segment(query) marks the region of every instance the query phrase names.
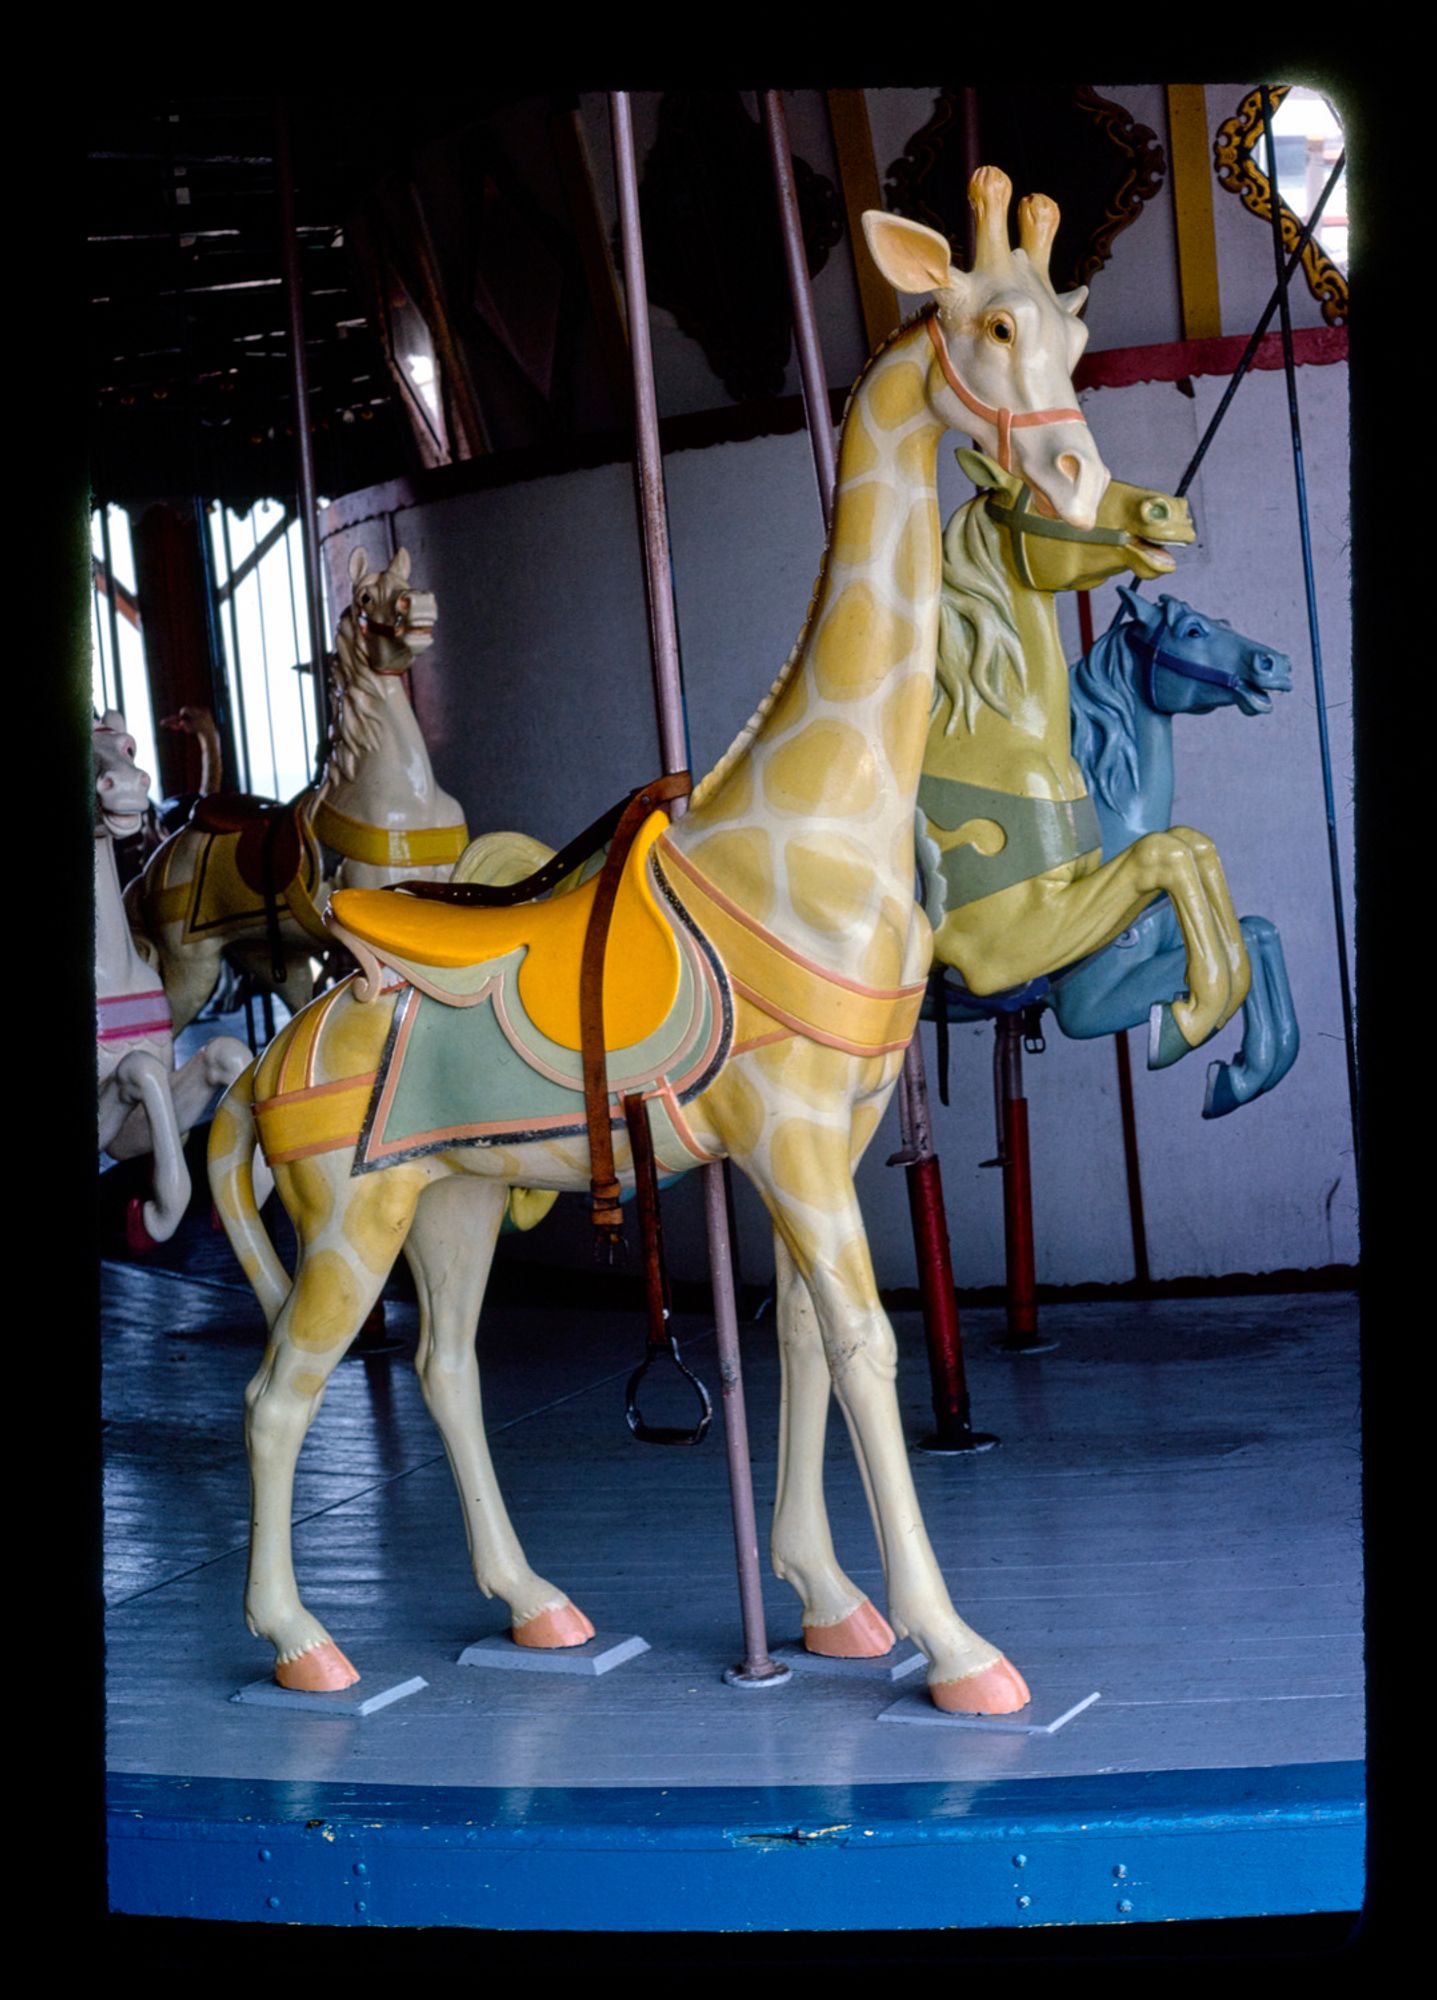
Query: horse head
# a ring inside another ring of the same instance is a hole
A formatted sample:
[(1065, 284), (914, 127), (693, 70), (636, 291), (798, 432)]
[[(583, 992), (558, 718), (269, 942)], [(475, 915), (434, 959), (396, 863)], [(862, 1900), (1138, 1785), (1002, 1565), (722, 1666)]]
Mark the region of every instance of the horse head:
[(1208, 617), (1178, 598), (1163, 593), (1155, 604), (1123, 585), (1119, 591), (1126, 615), (1122, 634), (1137, 663), (1139, 687), (1149, 706), (1161, 714), (1205, 713), (1234, 704), (1249, 716), (1269, 712), (1273, 694), (1291, 691), (1291, 662), (1287, 655), (1235, 632), (1227, 621)]
[(1019, 246), (1009, 245), (1008, 213), (1013, 187), (1002, 170), (984, 166), (970, 180), (969, 197), (977, 222), (973, 270), (964, 273), (954, 265), (946, 238), (920, 223), (873, 209), (862, 216), (868, 246), (883, 276), (901, 293), (935, 295), (928, 319), (931, 347), (927, 385), (929, 406), (943, 426), (970, 436), (1005, 469), (1021, 474), (1052, 516), (1079, 527), (1092, 527), (1109, 476), (1077, 403), (1071, 378), (1089, 334), (1077, 316), (1088, 295), (1085, 286), (1060, 296), (1049, 278), (1049, 258), (1060, 215), (1046, 195), (1027, 196), (1018, 206)]
[(380, 674), (402, 674), (408, 671), (415, 657), (430, 646), (437, 612), (433, 595), (410, 587), (410, 559), (406, 549), (400, 548), (387, 568), (381, 572), (370, 570), (366, 551), (358, 547), (351, 555), (349, 567), (353, 596), (347, 614), (371, 671)]
[[(1100, 502), (1093, 526), (1083, 529), (1037, 512), (1028, 483), (981, 453), (961, 448), (956, 455), (961, 468), (986, 497), (989, 516), (1008, 530), (1014, 566), (1023, 585), (1046, 593), (1091, 589), (1115, 575), (1130, 572), (1143, 580), (1169, 573), (1177, 566), (1166, 545), (1186, 545), (1196, 538), (1187, 500), (1111, 478)], [(947, 532), (955, 537), (961, 533), (959, 514), (955, 514)]]
[(151, 777), (135, 765), (136, 744), (128, 733), (122, 713), (110, 709), (92, 724), (92, 739), (94, 755), (97, 835), (107, 835), (113, 839), (124, 839), (138, 832), (148, 806)]

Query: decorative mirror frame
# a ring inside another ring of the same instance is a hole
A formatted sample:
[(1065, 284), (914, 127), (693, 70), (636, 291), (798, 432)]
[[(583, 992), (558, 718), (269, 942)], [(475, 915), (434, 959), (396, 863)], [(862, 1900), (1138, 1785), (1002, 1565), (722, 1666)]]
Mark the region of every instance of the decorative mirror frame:
[[(1220, 127), (1213, 148), (1218, 185), (1238, 196), (1249, 211), (1271, 223), (1272, 191), (1267, 174), (1258, 163), (1257, 150), (1265, 135), (1260, 88), (1244, 98), (1237, 112)], [(1315, 233), (1303, 252), (1302, 265), (1311, 291), (1321, 307), (1324, 320), (1329, 325), (1346, 325), (1349, 307), (1348, 278), (1320, 246)], [(1283, 244), (1289, 255), (1295, 249), (1304, 225), (1284, 200), (1280, 202), (1280, 220)], [(1292, 87), (1279, 85), (1269, 89), (1274, 112)]]

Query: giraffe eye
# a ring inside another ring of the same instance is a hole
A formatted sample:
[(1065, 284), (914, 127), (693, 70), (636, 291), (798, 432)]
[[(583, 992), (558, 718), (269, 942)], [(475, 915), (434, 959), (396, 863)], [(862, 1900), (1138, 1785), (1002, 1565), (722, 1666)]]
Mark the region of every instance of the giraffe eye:
[(1011, 318), (1006, 315), (998, 315), (990, 324), (988, 329), (990, 337), (1001, 344), (1010, 344), (1015, 336), (1015, 326)]

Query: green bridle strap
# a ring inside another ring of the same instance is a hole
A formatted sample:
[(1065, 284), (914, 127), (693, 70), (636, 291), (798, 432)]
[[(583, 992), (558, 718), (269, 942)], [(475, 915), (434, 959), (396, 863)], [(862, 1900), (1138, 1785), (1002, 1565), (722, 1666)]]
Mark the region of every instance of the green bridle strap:
[(1030, 490), (1025, 484), (1014, 507), (1005, 507), (990, 491), (986, 503), (990, 517), (1010, 530), (1015, 563), (1021, 580), (1030, 590), (1038, 588), (1030, 570), (1023, 539), (1031, 535), (1050, 539), (1094, 545), (1126, 546), (1131, 538), (1125, 530), (1100, 527), (1082, 529), (1060, 519), (1041, 515), (1032, 510)]

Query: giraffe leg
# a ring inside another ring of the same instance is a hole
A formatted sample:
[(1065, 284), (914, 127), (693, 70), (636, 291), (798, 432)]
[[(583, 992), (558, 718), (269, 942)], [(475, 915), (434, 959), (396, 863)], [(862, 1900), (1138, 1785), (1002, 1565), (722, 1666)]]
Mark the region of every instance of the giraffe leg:
[(475, 1579), (486, 1596), (499, 1596), (512, 1610), (514, 1638), (523, 1645), (551, 1648), (579, 1645), (594, 1635), (592, 1623), (559, 1589), (531, 1570), (508, 1516), (489, 1453), (484, 1426), (475, 1332), (509, 1190), (503, 1181), (457, 1176), (433, 1184), (421, 1198), (405, 1247), (421, 1305), (421, 1332), (416, 1364), (425, 1401), (439, 1429), (459, 1492)]
[(251, 1632), (269, 1639), (277, 1651), (276, 1678), (285, 1686), (312, 1691), (339, 1689), (360, 1678), (321, 1623), (300, 1600), (293, 1564), (292, 1533), (294, 1475), (298, 1454), (331, 1375), (380, 1293), (429, 1173), (422, 1167), (400, 1167), (354, 1181), (348, 1177), (349, 1154), (336, 1153), (279, 1167), (276, 1178), (300, 1240), (294, 1283), (274, 1323), (264, 1360), (246, 1392), (246, 1439), (253, 1497), (245, 1615)]
[(792, 1585), (803, 1603), (804, 1644), (809, 1651), (831, 1657), (877, 1657), (890, 1650), (895, 1638), (885, 1619), (840, 1568), (833, 1546), (823, 1493), (823, 1464), (830, 1386), (829, 1371), (810, 1294), (781, 1235), (775, 1232), (777, 1318), (782, 1376), (778, 1477), (771, 1542), (774, 1573)]
[(1012, 1712), (1029, 1700), (1027, 1685), (999, 1650), (965, 1623), (952, 1605), (925, 1528), (913, 1480), (894, 1386), (897, 1364), (896, 1339), (878, 1298), (858, 1201), (843, 1151), (836, 1150), (830, 1129), (812, 1120), (790, 1119), (782, 1129), (782, 1186), (776, 1185), (777, 1146), (770, 1163), (746, 1162), (811, 1290), (834, 1389), (845, 1417), (868, 1492), (885, 1573), (890, 1620), (898, 1633), (911, 1635), (929, 1659), (928, 1684), (935, 1703), (942, 1708), (991, 1713)]

